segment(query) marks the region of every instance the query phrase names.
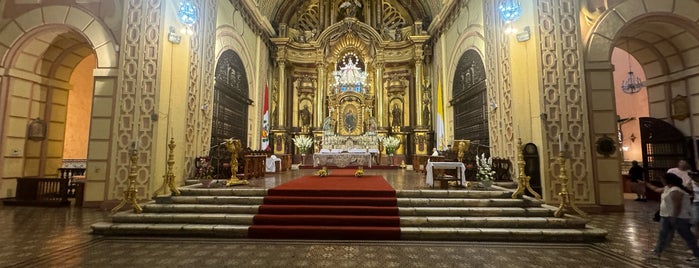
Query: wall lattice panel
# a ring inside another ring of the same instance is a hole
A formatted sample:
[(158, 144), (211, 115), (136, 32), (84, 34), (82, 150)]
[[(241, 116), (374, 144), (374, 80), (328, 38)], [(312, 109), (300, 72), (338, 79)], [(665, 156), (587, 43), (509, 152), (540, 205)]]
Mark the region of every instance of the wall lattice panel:
[[(541, 56), (542, 92), (543, 111), (546, 115), (544, 120), (545, 138), (550, 147), (542, 156), (543, 163), (549, 163), (546, 177), (555, 178), (558, 174), (559, 166), (553, 161), (558, 155), (558, 150), (554, 150), (553, 146), (558, 147), (559, 134), (567, 145), (570, 152), (568, 164), (570, 183), (577, 202), (586, 203), (595, 203), (592, 179), (590, 145), (588, 134), (586, 95), (583, 82), (582, 47), (580, 38), (579, 5), (576, 0), (538, 0), (539, 35)], [(554, 196), (561, 190), (558, 182), (552, 179), (544, 181), (548, 186), (548, 196)]]
[[(515, 159), (515, 148), (513, 126), (513, 117), (511, 91), (512, 90), (509, 48), (508, 39), (503, 30), (503, 21), (499, 18), (497, 10), (497, 1), (487, 1), (484, 5), (484, 17), (485, 25), (484, 29), (486, 44), (486, 65), (487, 87), (489, 112), (490, 150), (492, 155), (504, 158)], [(493, 104), (497, 105), (496, 109)]]
[(161, 26), (161, 0), (150, 0), (146, 1), (130, 0), (125, 2), (124, 26), (119, 78), (121, 82), (118, 94), (121, 105), (117, 125), (115, 176), (115, 181), (110, 190), (113, 197), (121, 198), (127, 185), (130, 164), (129, 150), (134, 142), (138, 142), (138, 154), (136, 186), (138, 193), (138, 199), (147, 198), (148, 192), (148, 181), (152, 176), (151, 171), (153, 140), (153, 124), (149, 116), (156, 110), (156, 96), (159, 85), (159, 79), (158, 75), (159, 65), (158, 54), (161, 50), (160, 30)]

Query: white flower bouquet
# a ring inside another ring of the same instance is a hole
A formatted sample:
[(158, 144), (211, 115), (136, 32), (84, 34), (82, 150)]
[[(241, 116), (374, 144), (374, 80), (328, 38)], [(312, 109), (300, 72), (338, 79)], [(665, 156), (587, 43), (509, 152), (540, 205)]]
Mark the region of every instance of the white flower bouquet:
[(476, 162), (478, 169), (477, 176), (479, 180), (484, 181), (488, 181), (490, 182), (494, 181), (495, 172), (492, 168), (492, 159), (493, 158), (489, 157), (486, 158), (484, 152), (480, 157), (476, 154)]
[(292, 138), (294, 142), (300, 153), (304, 154), (306, 153), (312, 148), (313, 144), (313, 139), (309, 136), (299, 136)]
[(389, 136), (385, 138), (384, 137), (383, 141), (385, 149), (387, 154), (394, 154), (396, 150), (400, 147), (400, 139), (397, 138), (392, 136)]

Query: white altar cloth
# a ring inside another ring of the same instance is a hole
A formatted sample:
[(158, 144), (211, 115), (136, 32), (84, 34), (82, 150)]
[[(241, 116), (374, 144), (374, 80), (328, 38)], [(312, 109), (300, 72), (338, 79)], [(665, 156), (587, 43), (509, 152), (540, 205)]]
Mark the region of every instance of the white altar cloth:
[(276, 162), (278, 162), (280, 167), (281, 167), (281, 160), (280, 158), (272, 157), (267, 157), (266, 159), (265, 172), (270, 173), (276, 173), (277, 171), (276, 166), (277, 166)]
[(333, 164), (338, 167), (343, 168), (350, 165), (361, 166), (365, 166), (371, 167), (372, 162), (371, 159), (371, 154), (366, 152), (358, 153), (331, 153), (317, 153), (313, 155), (313, 163), (314, 167), (321, 166), (326, 166), (330, 164)]
[(435, 170), (436, 169), (455, 169), (457, 176), (460, 176), (461, 185), (465, 185), (466, 181), (465, 176), (465, 165), (461, 162), (428, 162), (425, 168), (426, 174), (426, 184), (432, 186), (433, 186), (434, 182), (433, 173), (433, 166)]

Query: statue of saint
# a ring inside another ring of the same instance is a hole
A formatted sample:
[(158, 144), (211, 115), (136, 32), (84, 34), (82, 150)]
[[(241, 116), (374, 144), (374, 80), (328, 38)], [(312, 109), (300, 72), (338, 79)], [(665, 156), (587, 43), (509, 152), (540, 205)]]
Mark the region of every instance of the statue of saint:
[(397, 104), (394, 104), (394, 106), (391, 113), (392, 113), (392, 126), (395, 127), (400, 127), (401, 125), (401, 111)]
[(311, 117), (311, 113), (307, 104), (305, 104), (303, 109), (301, 109), (299, 113), (300, 117), (300, 123), (301, 127), (305, 127), (310, 126)]
[(346, 131), (348, 132), (352, 132), (355, 128), (356, 127), (355, 116), (351, 110), (348, 110), (344, 117), (344, 126)]
[(429, 105), (425, 104), (423, 108), (422, 117), (424, 126), (428, 127), (431, 126), (431, 116), (430, 112)]

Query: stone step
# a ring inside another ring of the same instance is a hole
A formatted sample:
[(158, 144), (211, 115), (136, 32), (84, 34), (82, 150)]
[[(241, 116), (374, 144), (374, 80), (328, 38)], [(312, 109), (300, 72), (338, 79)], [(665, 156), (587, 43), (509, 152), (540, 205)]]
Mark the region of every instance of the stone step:
[(259, 205), (239, 205), (217, 204), (146, 204), (142, 206), (144, 213), (217, 213), (240, 214), (257, 214)]
[(443, 241), (484, 241), (523, 242), (599, 242), (604, 240), (607, 234), (606, 230), (595, 228), (565, 229), (535, 229), (525, 228), (521, 229), (501, 228), (452, 228), (444, 227), (440, 228), (430, 227), (401, 227), (401, 240), (420, 240)]
[(122, 212), (115, 214), (112, 218), (112, 222), (117, 223), (180, 223), (203, 224), (214, 224), (237, 225), (252, 225), (254, 214), (235, 214), (213, 213), (142, 213), (138, 214), (131, 212)]
[(171, 199), (173, 204), (225, 204), (248, 205), (258, 205), (262, 204), (264, 197), (260, 196), (173, 196)]
[(155, 224), (149, 223), (112, 223), (101, 222), (92, 225), (93, 234), (110, 236), (133, 235), (178, 236), (182, 237), (186, 236), (207, 237), (245, 238), (247, 238), (249, 225), (235, 225), (213, 224), (201, 224), (179, 223), (164, 224), (162, 223)]
[(502, 199), (490, 198), (485, 199), (469, 198), (460, 199), (452, 198), (398, 198), (397, 203), (398, 207), (538, 207), (542, 205), (541, 201), (530, 199), (522, 199), (500, 198)]
[(587, 221), (580, 218), (565, 218), (543, 217), (454, 217), (432, 216), (426, 217), (400, 217), (400, 227), (443, 227), (466, 228), (528, 228), (551, 229), (574, 229), (585, 228)]
[(512, 192), (510, 191), (499, 191), (469, 190), (397, 190), (396, 194), (398, 198), (511, 198)]
[(267, 192), (267, 189), (251, 188), (209, 188), (187, 187), (179, 187), (180, 195), (183, 196), (265, 196)]
[(482, 216), (486, 217), (490, 216), (505, 217), (552, 217), (554, 210), (540, 207), (460, 207), (399, 207), (399, 216), (459, 216), (463, 217), (472, 216)]

